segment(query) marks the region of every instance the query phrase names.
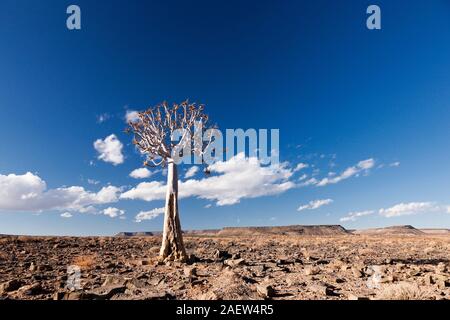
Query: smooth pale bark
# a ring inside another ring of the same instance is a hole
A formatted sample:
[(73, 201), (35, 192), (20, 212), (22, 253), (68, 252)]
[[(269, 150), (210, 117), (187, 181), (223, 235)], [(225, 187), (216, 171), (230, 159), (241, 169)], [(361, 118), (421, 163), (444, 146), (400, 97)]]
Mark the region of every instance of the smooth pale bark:
[(162, 244), (160, 252), (160, 258), (164, 260), (168, 260), (187, 261), (187, 256), (183, 241), (178, 208), (178, 180), (177, 167), (173, 160), (169, 158), (168, 162), (167, 183), (167, 188), (165, 210), (164, 224)]

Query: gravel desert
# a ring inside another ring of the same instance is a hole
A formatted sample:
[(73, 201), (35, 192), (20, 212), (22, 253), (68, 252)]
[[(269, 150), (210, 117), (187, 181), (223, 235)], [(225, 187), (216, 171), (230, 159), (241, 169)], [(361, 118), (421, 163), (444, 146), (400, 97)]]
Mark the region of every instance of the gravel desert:
[[(190, 259), (189, 263), (161, 262), (158, 257), (161, 242), (159, 234), (147, 233), (143, 234), (123, 233), (113, 237), (66, 237), (0, 236), (0, 299), (53, 299), (57, 300), (102, 299), (294, 299), (429, 299), (433, 300), (450, 299), (450, 233), (446, 230), (420, 230), (407, 226), (361, 231), (349, 231), (339, 226), (320, 226), (312, 227), (292, 226), (288, 227), (249, 228), (226, 228), (219, 230), (185, 232), (184, 240)], [(79, 279), (74, 278), (73, 270), (78, 270)], [(77, 286), (69, 281), (76, 279)]]

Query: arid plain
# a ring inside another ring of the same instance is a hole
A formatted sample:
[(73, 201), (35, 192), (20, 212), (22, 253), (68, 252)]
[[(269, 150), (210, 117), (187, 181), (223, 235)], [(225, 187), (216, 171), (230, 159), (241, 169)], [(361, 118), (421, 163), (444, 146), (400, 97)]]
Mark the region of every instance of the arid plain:
[[(142, 236), (124, 233), (113, 237), (58, 237), (0, 236), (0, 299), (185, 299), (415, 299), (450, 300), (450, 234), (448, 230), (420, 230), (407, 226), (361, 231), (350, 231), (338, 226), (292, 226), (286, 227), (252, 228), (225, 228), (220, 230), (185, 232), (184, 241), (190, 257), (189, 263), (157, 261), (161, 237), (157, 234)], [(79, 270), (77, 279), (70, 273), (74, 266)]]

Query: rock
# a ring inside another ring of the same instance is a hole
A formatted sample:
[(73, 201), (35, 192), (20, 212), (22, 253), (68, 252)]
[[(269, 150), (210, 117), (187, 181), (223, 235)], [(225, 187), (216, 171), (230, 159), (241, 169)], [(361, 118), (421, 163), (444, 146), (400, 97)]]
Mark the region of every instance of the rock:
[(442, 262), (440, 262), (436, 267), (436, 271), (437, 273), (441, 273), (444, 274), (446, 272), (447, 268), (446, 264)]
[(254, 265), (256, 266), (252, 266), (250, 269), (254, 272), (261, 275), (266, 269), (265, 265)]
[(18, 280), (14, 279), (0, 284), (0, 294), (2, 294), (8, 292), (16, 291), (18, 289), (22, 286), (22, 283)]
[(150, 261), (146, 260), (139, 260), (138, 263), (139, 264), (137, 265), (146, 266), (150, 264)]
[(436, 284), (439, 289), (443, 290), (450, 286), (450, 282), (448, 281), (443, 280), (439, 280), (435, 282), (437, 283)]
[(426, 274), (424, 278), (424, 280), (423, 280), (425, 285), (430, 285), (434, 284), (434, 281), (431, 275), (430, 274)]
[(146, 294), (143, 298), (145, 300), (172, 300), (176, 298), (173, 294), (166, 292), (159, 292), (157, 293)]
[(257, 293), (262, 297), (267, 299), (272, 297), (275, 296), (275, 291), (273, 287), (271, 285), (267, 284), (258, 284), (256, 287)]
[(304, 282), (303, 282), (299, 279), (295, 277), (287, 277), (286, 280), (286, 284), (290, 287), (304, 285)]
[(231, 258), (231, 255), (227, 252), (229, 251), (221, 250), (216, 250), (214, 256), (215, 259), (220, 261)]
[(186, 263), (191, 264), (195, 263), (196, 262), (200, 261), (199, 257), (198, 259), (194, 254), (189, 254), (187, 259)]
[(245, 259), (241, 258), (239, 259), (232, 260), (234, 259), (225, 260), (224, 263), (225, 264), (231, 267), (242, 266), (240, 265), (245, 265)]
[(348, 296), (348, 300), (371, 300), (367, 297), (363, 296), (357, 296), (353, 294), (349, 294)]
[(304, 273), (306, 275), (315, 275), (320, 273), (320, 269), (316, 267), (311, 266), (307, 266), (306, 268), (305, 266)]
[(335, 282), (339, 284), (341, 283), (345, 283), (347, 281), (345, 279), (341, 278), (336, 278)]
[(120, 285), (121, 286), (125, 285), (125, 284), (127, 281), (127, 279), (124, 279), (124, 278), (112, 275), (107, 275), (106, 279), (105, 280), (102, 284), (101, 286), (103, 287), (114, 286)]
[(333, 296), (337, 294), (334, 291), (335, 288), (326, 284), (313, 284), (307, 287), (311, 291), (316, 293), (320, 295), (327, 296)]
[(146, 282), (144, 280), (136, 279), (138, 278), (135, 278), (127, 280), (125, 284), (127, 289), (134, 290), (143, 288), (146, 286)]
[(53, 295), (53, 300), (62, 300), (64, 297), (65, 293), (63, 292), (55, 292)]
[(394, 276), (392, 275), (386, 275), (388, 276), (383, 276), (380, 281), (380, 283), (391, 283), (395, 281), (396, 280)]
[(353, 267), (351, 269), (352, 273), (355, 277), (359, 278), (363, 277), (363, 274), (359, 268)]
[(36, 271), (36, 264), (35, 266), (34, 262), (31, 262), (29, 269), (29, 271), (33, 272)]
[[(61, 300), (83, 300), (83, 292), (68, 292), (70, 293), (66, 293), (62, 296)], [(59, 298), (60, 296), (58, 295), (57, 297)], [(55, 296), (54, 297), (55, 299)]]
[(101, 287), (95, 289), (90, 292), (87, 293), (90, 298), (96, 300), (102, 300), (109, 299), (113, 296), (117, 294), (125, 292), (126, 288), (125, 286), (121, 285), (110, 285), (108, 286)]
[(420, 276), (421, 274), (420, 270), (415, 269), (411, 269), (412, 270), (409, 270), (408, 274), (411, 278), (412, 277)]
[(197, 269), (194, 267), (185, 267), (184, 270), (184, 275), (188, 277), (193, 277), (197, 275)]
[(340, 264), (340, 269), (341, 271), (345, 271), (351, 268), (350, 267), (348, 264), (344, 263), (341, 265)]
[(30, 296), (33, 295), (37, 295), (45, 293), (40, 283), (33, 283), (35, 284), (27, 285), (26, 285), (18, 289), (18, 293), (19, 291), (21, 294)]

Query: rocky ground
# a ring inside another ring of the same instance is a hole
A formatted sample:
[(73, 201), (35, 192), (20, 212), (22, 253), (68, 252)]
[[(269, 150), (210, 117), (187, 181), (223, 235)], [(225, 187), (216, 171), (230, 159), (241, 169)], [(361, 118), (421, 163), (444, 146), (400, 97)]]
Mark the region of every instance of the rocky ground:
[[(0, 299), (450, 299), (450, 235), (387, 236), (347, 235), (313, 237), (307, 236), (223, 237), (185, 236), (185, 242), (188, 252), (195, 257), (195, 262), (188, 264), (170, 262), (163, 264), (157, 261), (160, 238), (155, 236), (143, 237), (46, 237), (0, 236)], [(73, 268), (74, 264), (80, 268), (80, 281), (74, 283)], [(82, 287), (74, 290), (77, 284)]]

